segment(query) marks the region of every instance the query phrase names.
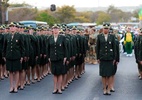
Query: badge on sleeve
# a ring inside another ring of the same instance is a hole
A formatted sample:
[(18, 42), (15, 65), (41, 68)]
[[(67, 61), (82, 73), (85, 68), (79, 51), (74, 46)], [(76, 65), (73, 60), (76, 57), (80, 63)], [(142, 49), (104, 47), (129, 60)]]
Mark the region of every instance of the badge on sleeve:
[(61, 44), (60, 45), (61, 47)]
[(111, 44), (111, 42), (108, 43)]
[(15, 41), (18, 42), (18, 40)]

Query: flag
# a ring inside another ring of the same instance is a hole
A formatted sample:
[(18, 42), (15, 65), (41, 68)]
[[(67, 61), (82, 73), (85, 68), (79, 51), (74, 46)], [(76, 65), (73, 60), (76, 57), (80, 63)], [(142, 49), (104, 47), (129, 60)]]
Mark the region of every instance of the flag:
[(139, 20), (142, 20), (142, 8), (141, 8), (138, 14), (139, 16)]

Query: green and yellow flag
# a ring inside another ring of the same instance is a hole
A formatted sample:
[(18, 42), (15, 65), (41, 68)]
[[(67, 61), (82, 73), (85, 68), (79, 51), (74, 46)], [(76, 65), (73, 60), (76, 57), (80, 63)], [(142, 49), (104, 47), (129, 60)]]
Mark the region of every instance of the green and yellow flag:
[(139, 15), (139, 20), (142, 20), (142, 8), (141, 8), (138, 15)]

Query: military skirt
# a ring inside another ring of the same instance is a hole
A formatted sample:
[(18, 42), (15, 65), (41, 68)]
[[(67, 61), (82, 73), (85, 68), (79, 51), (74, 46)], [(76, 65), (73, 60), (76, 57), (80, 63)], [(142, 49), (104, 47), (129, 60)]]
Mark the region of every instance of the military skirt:
[[(36, 57), (35, 52), (30, 52), (29, 62), (28, 60), (29, 63), (27, 64), (33, 68), (35, 67), (33, 66), (35, 66), (37, 62), (36, 61)], [(33, 51), (33, 50), (32, 49), (32, 51)]]
[(2, 59), (2, 65), (3, 67), (6, 63), (4, 59)]
[(138, 67), (139, 71), (142, 71), (142, 66), (138, 61)]
[(22, 70), (22, 65), (20, 61), (20, 59), (14, 60), (12, 60), (6, 59), (6, 69), (11, 72), (14, 72)]
[(2, 65), (2, 59), (3, 61), (2, 57), (2, 53), (0, 53), (0, 65)]
[(115, 62), (114, 66), (114, 70), (112, 71), (114, 71), (113, 75), (115, 75), (117, 71), (117, 64)]
[(28, 65), (28, 61), (23, 60), (22, 65), (22, 70), (27, 70), (29, 66)]
[(56, 76), (60, 75), (63, 75), (67, 73), (66, 67), (67, 66), (63, 65), (63, 60), (58, 60), (60, 61), (51, 61), (51, 71), (53, 75), (58, 75)]
[(109, 77), (113, 75), (114, 73), (114, 68), (113, 61), (107, 61), (101, 60), (100, 63), (99, 68), (99, 72), (100, 76), (105, 77)]

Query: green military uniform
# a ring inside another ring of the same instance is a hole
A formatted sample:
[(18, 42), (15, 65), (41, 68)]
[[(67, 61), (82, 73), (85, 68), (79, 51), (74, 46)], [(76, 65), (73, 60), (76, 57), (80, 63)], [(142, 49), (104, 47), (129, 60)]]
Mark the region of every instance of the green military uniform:
[(99, 34), (97, 38), (96, 51), (97, 55), (97, 59), (100, 60), (100, 76), (104, 77), (108, 77), (113, 75), (114, 74), (114, 70), (113, 61), (116, 60), (116, 47), (115, 36), (110, 34), (108, 34), (107, 39), (106, 41), (105, 38), (105, 37), (103, 33), (101, 34)]
[(29, 50), (29, 38), (27, 34), (22, 34), (23, 36), (24, 46), (26, 49), (25, 50), (24, 59), (22, 63), (22, 68), (23, 70), (27, 70), (28, 68), (28, 64)]
[(66, 40), (65, 36), (61, 35), (58, 35), (57, 41), (55, 43), (54, 39), (54, 36), (52, 36), (54, 35), (50, 36), (49, 40), (48, 43), (49, 41), (48, 50), (48, 57), (50, 58), (51, 62), (51, 68), (52, 74), (57, 75), (61, 75), (66, 73), (65, 66), (63, 63), (63, 59), (66, 58), (67, 58), (67, 51)]
[(20, 60), (22, 56), (23, 59), (25, 50), (24, 45), (23, 38), (21, 34), (17, 33), (16, 32), (13, 36), (13, 37), (12, 39), (12, 34), (8, 34), (4, 41), (3, 57), (7, 58), (6, 59), (6, 66), (8, 71), (13, 72), (18, 71), (22, 69), (22, 66)]
[[(68, 35), (64, 35), (66, 36), (66, 40), (67, 50), (68, 51), (67, 54), (67, 61), (70, 62), (71, 61), (70, 57), (71, 59), (71, 47), (70, 36)], [(69, 62), (68, 66), (66, 63), (67, 71), (71, 68), (71, 64)]]
[(137, 47), (136, 46), (135, 53), (137, 50), (136, 59), (136, 60), (138, 64), (138, 68), (141, 73), (142, 69), (142, 64), (141, 66), (140, 61), (142, 61), (142, 35), (139, 35), (137, 39), (137, 42), (135, 43)]
[(0, 35), (0, 65), (1, 65), (3, 60), (2, 57), (2, 53), (4, 40), (4, 36), (1, 32)]

